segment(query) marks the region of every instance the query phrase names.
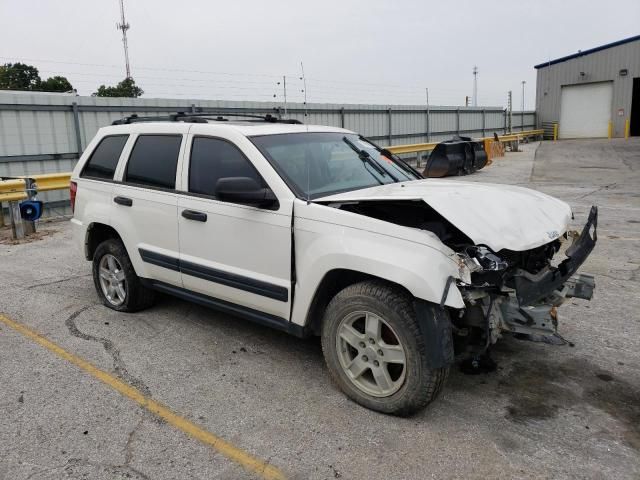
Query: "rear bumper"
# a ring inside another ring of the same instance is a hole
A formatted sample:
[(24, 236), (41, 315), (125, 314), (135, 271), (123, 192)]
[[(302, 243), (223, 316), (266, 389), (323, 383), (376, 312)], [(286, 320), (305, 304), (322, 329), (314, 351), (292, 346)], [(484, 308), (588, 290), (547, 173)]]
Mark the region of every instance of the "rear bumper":
[(86, 228), (83, 222), (78, 219), (74, 217), (70, 221), (72, 228), (73, 242), (75, 247), (80, 251), (82, 251), (86, 259)]
[(597, 225), (598, 211), (596, 206), (592, 206), (588, 219), (579, 237), (566, 251), (567, 258), (560, 263), (557, 267), (553, 267), (535, 275), (523, 270), (517, 271), (513, 277), (517, 300), (521, 307), (533, 305), (557, 292), (564, 292), (566, 297), (575, 297), (587, 299), (591, 299), (595, 285), (593, 277), (586, 275), (574, 275), (593, 250), (597, 240)]

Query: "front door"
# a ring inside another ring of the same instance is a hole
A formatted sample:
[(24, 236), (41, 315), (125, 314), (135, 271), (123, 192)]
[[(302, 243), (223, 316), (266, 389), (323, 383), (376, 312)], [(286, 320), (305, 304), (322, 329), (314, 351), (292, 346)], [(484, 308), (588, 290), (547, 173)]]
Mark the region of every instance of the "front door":
[(182, 188), (188, 192), (178, 194), (178, 216), (180, 251), (180, 266), (184, 288), (221, 301), (232, 308), (241, 307), (245, 314), (266, 314), (277, 321), (289, 320), (291, 296), (291, 214), (292, 204), (290, 200), (280, 201), (278, 207), (264, 208), (222, 201), (216, 198), (214, 188), (218, 179), (229, 177), (250, 177), (265, 187), (269, 186), (245, 153), (234, 143), (221, 138), (189, 134), (182, 177), (184, 182)]

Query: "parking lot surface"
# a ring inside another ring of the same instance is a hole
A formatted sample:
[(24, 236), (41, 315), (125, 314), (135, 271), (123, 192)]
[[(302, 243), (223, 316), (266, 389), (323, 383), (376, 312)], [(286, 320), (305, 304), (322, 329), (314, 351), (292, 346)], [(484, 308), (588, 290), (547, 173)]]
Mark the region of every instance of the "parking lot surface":
[[(580, 229), (592, 204), (600, 206), (598, 246), (581, 270), (596, 275), (597, 290), (593, 301), (569, 300), (560, 310), (560, 333), (573, 345), (557, 346), (504, 338), (493, 351), (497, 372), (467, 376), (454, 368), (441, 398), (412, 418), (396, 418), (369, 411), (348, 400), (329, 380), (318, 339), (302, 340), (177, 299), (164, 297), (151, 309), (135, 314), (116, 313), (99, 304), (92, 282), (90, 266), (72, 242), (68, 221), (41, 223), (39, 239), (22, 244), (0, 243), (0, 312), (8, 321), (0, 323), (0, 479), (243, 479), (282, 475), (290, 479), (561, 478), (640, 478), (640, 140), (535, 142), (495, 160), (492, 166), (461, 180), (516, 184), (533, 188), (569, 201), (575, 212), (575, 229)], [(227, 441), (228, 450), (204, 441), (203, 437)], [(156, 402), (179, 418), (154, 410)], [(136, 400), (126, 394), (129, 387), (142, 395)], [(81, 367), (85, 361), (106, 377)], [(29, 336), (28, 331), (38, 332), (45, 338)], [(246, 462), (259, 462), (253, 471)]]

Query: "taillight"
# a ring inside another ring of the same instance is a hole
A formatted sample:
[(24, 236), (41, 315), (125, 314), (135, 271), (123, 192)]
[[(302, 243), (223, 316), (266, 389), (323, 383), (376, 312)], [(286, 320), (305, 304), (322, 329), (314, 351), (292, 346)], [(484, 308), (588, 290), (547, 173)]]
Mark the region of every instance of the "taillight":
[(75, 182), (70, 182), (70, 201), (72, 212), (74, 212), (75, 208), (76, 195), (77, 191), (77, 183)]

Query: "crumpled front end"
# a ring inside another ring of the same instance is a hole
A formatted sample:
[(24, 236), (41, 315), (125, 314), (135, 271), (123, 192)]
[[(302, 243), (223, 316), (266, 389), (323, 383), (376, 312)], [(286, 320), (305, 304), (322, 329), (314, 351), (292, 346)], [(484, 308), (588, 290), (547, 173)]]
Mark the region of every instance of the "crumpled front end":
[[(453, 321), (454, 333), (458, 340), (458, 353), (462, 356), (476, 355), (482, 353), (505, 333), (521, 334), (529, 339), (546, 341), (550, 343), (565, 343), (557, 332), (558, 322), (558, 307), (568, 298), (592, 299), (595, 286), (594, 276), (586, 274), (577, 274), (578, 270), (593, 250), (597, 240), (597, 207), (593, 206), (581, 234), (567, 233), (562, 237), (544, 245), (522, 252), (503, 250), (495, 252), (484, 246), (469, 247), (458, 253), (461, 262), (471, 273), (467, 282), (457, 282), (467, 307)], [(567, 257), (560, 261), (563, 243), (571, 242), (564, 252)]]

